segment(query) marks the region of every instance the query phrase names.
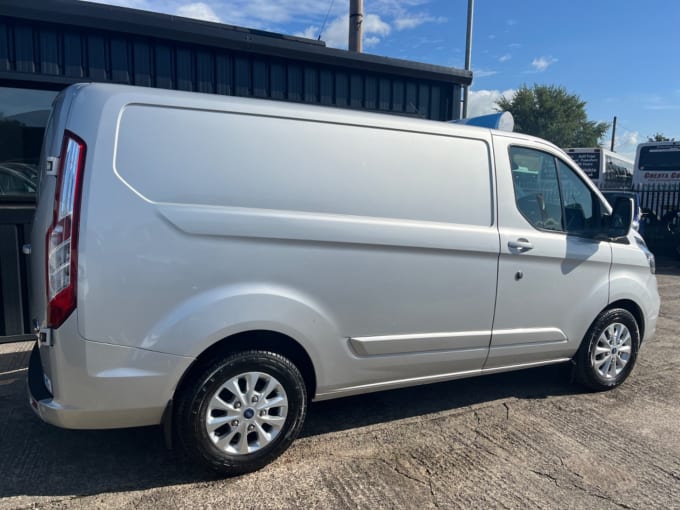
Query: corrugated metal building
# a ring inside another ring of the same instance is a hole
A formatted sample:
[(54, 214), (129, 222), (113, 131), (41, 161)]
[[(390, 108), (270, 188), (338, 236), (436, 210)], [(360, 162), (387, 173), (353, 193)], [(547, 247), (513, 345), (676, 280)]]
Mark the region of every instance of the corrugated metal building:
[(323, 42), (184, 18), (72, 0), (0, 0), (0, 341), (19, 340), (30, 334), (28, 303), (27, 266), (20, 247), (28, 241), (35, 198), (31, 180), (35, 178), (40, 142), (50, 103), (57, 91), (70, 84), (85, 81), (109, 82), (229, 95), (255, 97), (415, 116), (436, 120), (458, 119), (462, 86), (471, 83), (471, 74), (467, 71), (327, 48)]

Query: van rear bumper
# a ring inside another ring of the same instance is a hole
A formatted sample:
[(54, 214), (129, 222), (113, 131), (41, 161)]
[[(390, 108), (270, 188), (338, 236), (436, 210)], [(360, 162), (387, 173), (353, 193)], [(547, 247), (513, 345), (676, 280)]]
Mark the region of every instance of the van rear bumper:
[[(160, 424), (165, 407), (172, 398), (177, 382), (194, 359), (139, 349), (87, 341), (76, 335), (65, 336), (63, 330), (71, 330), (66, 324), (53, 332), (54, 346), (37, 344), (31, 356), (28, 375), (28, 392), (30, 406), (43, 421), (63, 428), (76, 429), (105, 429), (155, 425)], [(76, 323), (75, 319), (71, 318), (67, 322)]]

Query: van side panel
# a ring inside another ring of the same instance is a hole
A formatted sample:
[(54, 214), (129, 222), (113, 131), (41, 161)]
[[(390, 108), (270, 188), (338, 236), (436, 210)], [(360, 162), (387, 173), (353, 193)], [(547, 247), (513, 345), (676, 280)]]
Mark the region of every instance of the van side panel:
[[(268, 329), (283, 332), (301, 343), (315, 363), (318, 393), (333, 394), (346, 388), (397, 381), (413, 384), (420, 377), (480, 370), (488, 351), (495, 298), (499, 243), (495, 221), (489, 132), (464, 128), (395, 118), (390, 129), (370, 123), (370, 115), (315, 109), (316, 121), (303, 108), (298, 119), (290, 105), (266, 104), (272, 115), (255, 114), (245, 107), (255, 102), (155, 91), (153, 96), (137, 88), (134, 93), (115, 94), (103, 100), (95, 93), (79, 98), (89, 115), (73, 119), (71, 130), (87, 138), (88, 148), (79, 252), (78, 328), (82, 338), (194, 358), (216, 341), (241, 331)], [(90, 118), (100, 119), (93, 130)]]
[(141, 195), (153, 202), (225, 206), (431, 221), (489, 227), (492, 222), (491, 186), (488, 145), (482, 141), (362, 126), (350, 126), (328, 122), (130, 104), (121, 114), (114, 164), (118, 175)]

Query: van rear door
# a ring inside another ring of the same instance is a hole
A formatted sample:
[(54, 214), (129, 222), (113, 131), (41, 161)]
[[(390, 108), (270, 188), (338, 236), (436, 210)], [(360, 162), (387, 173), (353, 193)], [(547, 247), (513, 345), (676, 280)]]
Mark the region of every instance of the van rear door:
[(54, 100), (49, 120), (45, 132), (39, 164), (39, 183), (37, 193), (37, 205), (31, 235), (31, 315), (34, 325), (42, 328), (46, 328), (47, 310), (46, 271), (46, 236), (53, 219), (56, 181), (56, 173), (69, 111), (74, 97), (83, 85), (77, 85), (68, 88), (61, 92)]

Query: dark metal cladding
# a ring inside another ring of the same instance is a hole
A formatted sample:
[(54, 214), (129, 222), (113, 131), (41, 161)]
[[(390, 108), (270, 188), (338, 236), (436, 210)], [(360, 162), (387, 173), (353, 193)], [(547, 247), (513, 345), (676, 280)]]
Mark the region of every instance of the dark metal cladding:
[(0, 211), (0, 253), (0, 312), (0, 343), (36, 338), (31, 336), (28, 307), (28, 294), (29, 268), (26, 257), (21, 253), (21, 246), (30, 240), (30, 231), (34, 208), (33, 204), (24, 204), (19, 206), (15, 205), (10, 209)]
[(471, 73), (462, 70), (328, 48), (320, 41), (129, 9), (72, 0), (0, 0), (0, 86), (24, 86), (57, 89), (79, 81), (98, 81), (230, 95), (247, 96), (376, 111), (443, 120), (457, 119), (461, 85), (471, 83)]

